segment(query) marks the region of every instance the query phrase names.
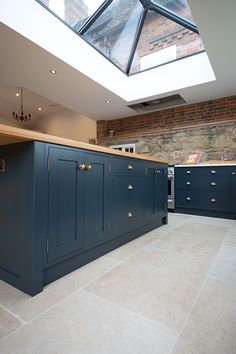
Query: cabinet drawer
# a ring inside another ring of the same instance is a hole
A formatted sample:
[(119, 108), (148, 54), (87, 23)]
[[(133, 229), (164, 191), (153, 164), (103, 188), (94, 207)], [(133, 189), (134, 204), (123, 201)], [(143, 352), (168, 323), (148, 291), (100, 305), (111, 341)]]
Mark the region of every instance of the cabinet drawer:
[(182, 176), (180, 179), (177, 175), (175, 180), (176, 182), (176, 189), (186, 190), (187, 191), (191, 190), (195, 190), (216, 191), (222, 191), (227, 190), (228, 181), (228, 177), (226, 175), (225, 177), (221, 175), (210, 175), (212, 174), (203, 175), (199, 174), (199, 175)]
[(230, 195), (224, 192), (210, 192), (206, 193), (201, 193), (199, 196), (199, 206), (201, 209), (212, 210), (225, 211), (229, 211), (231, 206), (230, 203)]
[(191, 191), (177, 190), (175, 196), (175, 201), (176, 207), (182, 207), (197, 208), (198, 206), (198, 200), (199, 196), (197, 191)]
[(224, 166), (214, 166), (210, 167), (206, 166), (207, 167), (200, 166), (202, 167), (180, 167), (175, 169), (175, 171), (176, 175), (181, 177), (186, 176), (192, 177), (195, 176), (206, 176), (227, 176), (227, 172), (228, 168)]
[(133, 176), (129, 177), (123, 176), (114, 176), (112, 180), (113, 201), (117, 201), (122, 200), (124, 204), (130, 200), (134, 200), (137, 198), (144, 198), (145, 194), (145, 188), (144, 177), (138, 176)]
[(144, 215), (143, 204), (141, 200), (138, 206), (131, 202), (125, 205), (123, 204), (119, 201), (114, 203), (114, 210), (112, 227), (114, 236), (118, 236), (127, 232), (127, 231), (131, 231), (137, 229), (135, 228), (141, 227), (144, 223)]
[(138, 176), (133, 176), (129, 177), (125, 176), (114, 176), (112, 182), (113, 211), (113, 221), (112, 225), (113, 235), (117, 236), (128, 231), (135, 229), (144, 224), (144, 207), (145, 193), (146, 187), (144, 177)]
[(113, 157), (112, 164), (112, 174), (115, 175), (131, 175), (129, 176), (136, 175), (145, 175), (146, 169), (144, 161), (140, 161), (129, 158), (121, 158)]

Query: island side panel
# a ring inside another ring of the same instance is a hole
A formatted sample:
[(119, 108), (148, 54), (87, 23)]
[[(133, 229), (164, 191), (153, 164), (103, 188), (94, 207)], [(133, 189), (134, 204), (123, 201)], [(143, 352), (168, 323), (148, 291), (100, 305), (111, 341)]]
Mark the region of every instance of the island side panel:
[(27, 146), (19, 144), (14, 144), (0, 147), (0, 159), (4, 159), (5, 169), (0, 172), (0, 218), (1, 222), (0, 239), (0, 278), (25, 292), (27, 285), (27, 257), (28, 253), (27, 244), (27, 236), (32, 226), (32, 203), (31, 199), (33, 172), (30, 153)]

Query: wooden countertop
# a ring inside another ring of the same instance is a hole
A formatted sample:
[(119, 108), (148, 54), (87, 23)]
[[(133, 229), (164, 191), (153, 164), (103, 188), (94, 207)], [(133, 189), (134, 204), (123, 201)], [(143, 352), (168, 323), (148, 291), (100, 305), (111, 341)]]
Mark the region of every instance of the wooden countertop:
[(232, 160), (226, 161), (221, 160), (219, 161), (212, 161), (196, 164), (185, 164), (175, 165), (175, 167), (196, 167), (217, 166), (234, 166), (236, 165), (236, 161)]
[(138, 154), (134, 154), (100, 146), (96, 145), (89, 144), (65, 138), (55, 136), (24, 129), (14, 127), (0, 124), (0, 145), (4, 145), (27, 141), (39, 141), (77, 148), (93, 151), (105, 153), (139, 159), (162, 163), (168, 163), (168, 161), (151, 156), (144, 155)]

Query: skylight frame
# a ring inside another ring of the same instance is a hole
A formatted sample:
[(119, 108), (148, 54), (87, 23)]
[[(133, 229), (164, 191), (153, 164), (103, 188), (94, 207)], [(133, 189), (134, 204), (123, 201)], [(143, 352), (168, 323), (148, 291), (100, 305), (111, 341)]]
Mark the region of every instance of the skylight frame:
[(83, 36), (83, 35), (93, 24), (106, 9), (111, 5), (114, 0), (105, 0), (93, 14), (89, 16), (83, 25), (77, 30), (64, 20), (46, 5), (42, 1), (44, 0), (34, 0), (37, 2), (69, 28), (107, 60), (124, 74), (128, 77), (154, 69), (167, 64), (173, 63), (180, 60), (200, 54), (205, 52), (205, 49), (173, 60), (144, 69), (134, 73), (130, 73), (130, 71), (134, 57), (139, 41), (144, 22), (148, 11), (153, 11), (166, 18), (199, 35), (199, 32), (196, 25), (180, 16), (166, 7), (162, 5), (153, 4), (152, 0), (139, 0), (143, 7), (143, 11), (141, 15), (134, 39), (129, 58), (127, 66), (125, 71), (109, 58), (104, 54)]

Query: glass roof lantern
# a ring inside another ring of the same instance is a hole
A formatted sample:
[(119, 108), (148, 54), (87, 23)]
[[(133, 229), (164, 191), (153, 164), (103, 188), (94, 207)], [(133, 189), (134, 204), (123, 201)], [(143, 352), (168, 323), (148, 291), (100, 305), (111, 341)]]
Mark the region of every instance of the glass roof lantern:
[(67, 25), (88, 43), (92, 46), (127, 75), (135, 74), (145, 70), (193, 55), (204, 51), (204, 47), (188, 5), (187, 0), (72, 0), (37, 0)]

